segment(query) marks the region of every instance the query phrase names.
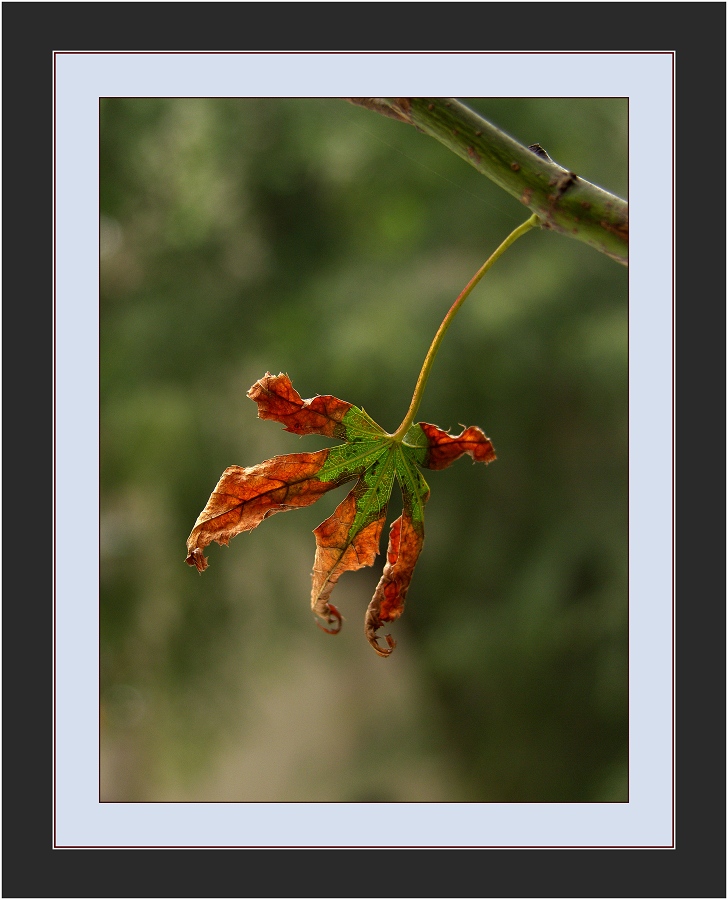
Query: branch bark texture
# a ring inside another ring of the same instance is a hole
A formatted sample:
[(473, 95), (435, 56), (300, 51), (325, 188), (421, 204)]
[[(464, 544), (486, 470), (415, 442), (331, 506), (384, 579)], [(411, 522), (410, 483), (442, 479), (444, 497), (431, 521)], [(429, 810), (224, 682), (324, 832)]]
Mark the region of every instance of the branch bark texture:
[(555, 163), (538, 145), (524, 146), (454, 98), (346, 98), (350, 102), (411, 125), (438, 140), (517, 199), (540, 218), (541, 227), (561, 233), (586, 243), (624, 265), (628, 265), (628, 205), (626, 201), (608, 192)]

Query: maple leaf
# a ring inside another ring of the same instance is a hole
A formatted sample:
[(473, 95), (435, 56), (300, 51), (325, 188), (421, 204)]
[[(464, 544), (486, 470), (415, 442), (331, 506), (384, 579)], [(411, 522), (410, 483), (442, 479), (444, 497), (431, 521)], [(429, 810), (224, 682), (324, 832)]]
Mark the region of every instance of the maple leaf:
[(274, 376), (268, 373), (251, 387), (247, 395), (258, 404), (258, 418), (279, 421), (289, 433), (318, 434), (341, 439), (344, 443), (321, 451), (277, 456), (251, 467), (231, 466), (224, 471), (187, 540), (187, 563), (202, 572), (209, 565), (202, 550), (213, 541), (225, 546), (235, 535), (252, 530), (276, 512), (309, 506), (330, 490), (356, 479), (354, 486), (332, 514), (314, 530), (316, 551), (312, 575), (311, 607), (328, 633), (338, 633), (342, 623), (341, 613), (328, 600), (342, 573), (372, 565), (379, 551), (380, 539), (395, 478), (403, 498), (403, 513), (391, 524), (386, 565), (365, 616), (365, 635), (378, 654), (388, 656), (397, 644), (389, 634), (385, 635), (387, 648), (378, 643), (377, 630), (400, 617), (404, 609), (405, 599), (424, 540), (424, 507), (431, 492), (418, 468), (443, 469), (466, 453), (475, 461), (488, 463), (497, 458), (491, 442), (478, 427), (469, 427), (454, 436), (428, 423), (411, 424), (402, 438), (387, 433), (360, 408), (326, 394), (303, 401), (285, 373)]

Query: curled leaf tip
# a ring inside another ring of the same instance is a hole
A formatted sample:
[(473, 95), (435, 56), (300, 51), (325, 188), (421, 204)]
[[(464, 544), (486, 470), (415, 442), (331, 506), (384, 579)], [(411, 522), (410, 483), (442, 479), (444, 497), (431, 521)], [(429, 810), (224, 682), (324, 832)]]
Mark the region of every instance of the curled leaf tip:
[(316, 623), (320, 629), (328, 634), (337, 634), (341, 631), (341, 627), (343, 623), (343, 618), (339, 610), (335, 607), (333, 603), (327, 603), (326, 607), (321, 618), (325, 619), (326, 625), (332, 626), (328, 629), (318, 621)]
[(385, 658), (390, 656), (397, 644), (396, 640), (389, 633), (383, 636), (387, 643), (387, 648), (382, 647), (379, 642), (377, 631), (382, 625), (381, 621), (377, 624), (373, 621), (367, 620), (365, 627), (365, 634), (370, 644), (378, 655)]
[(208, 561), (204, 555), (201, 548), (197, 547), (190, 552), (185, 561), (188, 565), (196, 567), (199, 573), (201, 573), (208, 567)]
[(342, 627), (343, 619), (337, 608), (333, 604), (328, 604), (327, 607), (325, 618), (326, 623), (332, 627), (325, 627), (320, 621), (316, 621), (317, 626), (323, 631), (329, 634), (338, 634)]

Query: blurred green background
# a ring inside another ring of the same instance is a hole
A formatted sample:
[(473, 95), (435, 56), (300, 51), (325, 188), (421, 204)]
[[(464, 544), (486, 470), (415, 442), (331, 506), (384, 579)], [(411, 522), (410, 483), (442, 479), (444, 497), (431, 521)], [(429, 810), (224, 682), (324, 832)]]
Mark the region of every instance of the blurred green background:
[[(260, 421), (245, 391), (266, 372), (287, 372), (303, 398), (329, 393), (360, 406), (389, 431), (404, 417), (425, 352), (448, 307), (494, 248), (529, 215), (527, 210), (439, 143), (405, 125), (337, 99), (107, 99), (101, 100), (100, 162), (101, 232), (101, 800), (110, 801), (574, 802), (627, 800), (628, 700), (628, 434), (628, 270), (585, 245), (553, 233), (531, 232), (506, 253), (468, 299), (442, 344), (417, 418), (446, 429), (478, 424), (493, 441), (499, 460), (486, 468), (462, 459), (446, 471), (425, 473), (431, 489), (424, 545), (401, 620), (390, 629), (399, 645), (390, 659), (377, 657), (363, 635), (363, 615), (384, 563), (343, 576), (332, 598), (346, 619), (337, 638), (319, 631), (308, 606), (315, 528), (346, 494), (343, 487), (309, 508), (273, 517), (224, 548), (212, 544), (204, 576), (185, 565), (186, 538), (224, 468), (331, 445), (327, 438), (290, 436), (277, 423)], [(462, 98), (464, 102), (524, 144), (539, 142), (562, 165), (623, 198), (627, 193), (627, 99)], [(400, 514), (395, 488), (387, 522)]]

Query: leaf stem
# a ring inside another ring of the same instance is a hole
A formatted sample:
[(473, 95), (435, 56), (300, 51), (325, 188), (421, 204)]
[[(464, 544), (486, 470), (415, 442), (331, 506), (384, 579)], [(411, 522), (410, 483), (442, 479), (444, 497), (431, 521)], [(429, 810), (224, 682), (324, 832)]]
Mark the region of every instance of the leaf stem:
[(457, 298), (445, 316), (429, 348), (417, 381), (411, 403), (406, 415), (398, 429), (390, 435), (392, 439), (401, 443), (412, 424), (417, 413), (434, 360), (444, 336), (454, 317), (466, 299), (481, 279), (497, 260), (515, 241), (540, 223), (539, 217), (534, 213), (530, 218), (515, 229), (501, 244), (486, 261), (466, 286)]

